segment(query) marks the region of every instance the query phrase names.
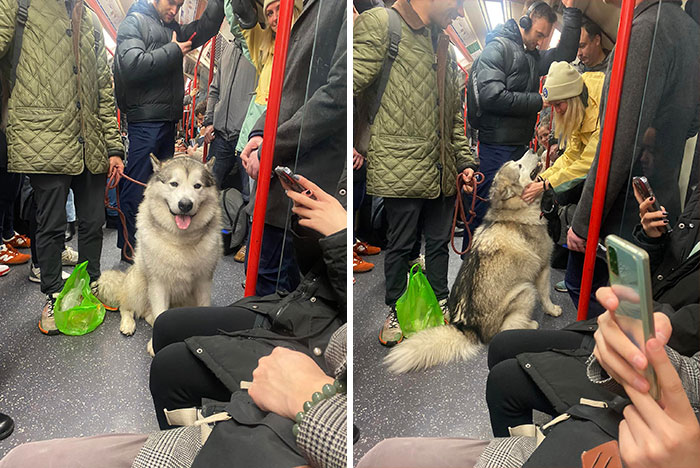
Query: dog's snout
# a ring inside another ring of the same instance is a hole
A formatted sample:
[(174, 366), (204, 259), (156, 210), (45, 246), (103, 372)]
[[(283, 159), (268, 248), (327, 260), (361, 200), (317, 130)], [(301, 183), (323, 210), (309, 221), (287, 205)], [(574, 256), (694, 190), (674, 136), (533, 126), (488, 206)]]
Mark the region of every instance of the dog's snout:
[(185, 214), (189, 212), (192, 208), (194, 203), (190, 200), (186, 199), (181, 199), (178, 203), (178, 207), (181, 212), (181, 213)]

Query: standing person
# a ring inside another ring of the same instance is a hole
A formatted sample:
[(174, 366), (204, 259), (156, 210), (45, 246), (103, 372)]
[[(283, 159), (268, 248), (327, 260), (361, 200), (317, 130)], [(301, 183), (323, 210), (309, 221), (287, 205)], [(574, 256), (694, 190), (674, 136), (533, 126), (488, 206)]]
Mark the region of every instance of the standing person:
[[(700, 31), (697, 24), (680, 7), (681, 1), (636, 0), (628, 53), (620, 102), (600, 231), (601, 241), (607, 234), (615, 234), (634, 242), (633, 229), (639, 220), (633, 191), (627, 189), (630, 179), (635, 176), (646, 176), (658, 201), (673, 217), (668, 220), (672, 226), (677, 215), (682, 212), (678, 180), (687, 136), (697, 114), (700, 86), (700, 52), (697, 45), (700, 41)], [(567, 287), (580, 289), (586, 243), (598, 163), (598, 154), (596, 154), (567, 236), (567, 244), (570, 252), (566, 275)], [(604, 129), (604, 110), (609, 87), (609, 75), (604, 86), (601, 120)], [(594, 283), (605, 281), (606, 270), (594, 276)], [(621, 0), (609, 0), (620, 7)]]
[(241, 165), (236, 147), (245, 115), (245, 108), (240, 104), (247, 100), (255, 89), (256, 81), (256, 70), (244, 55), (242, 41), (236, 36), (232, 42), (222, 38), (222, 50), (220, 62), (215, 73), (210, 87), (204, 123), (205, 128), (204, 135), (205, 142), (210, 143), (209, 156), (216, 157), (213, 170), (217, 184), (221, 189), (223, 180), (233, 168), (237, 168), (238, 177), (241, 181), (238, 187), (246, 201), (249, 195), (248, 182), (248, 177)]
[(606, 72), (608, 67), (609, 52), (604, 49), (602, 43), (602, 30), (599, 25), (586, 19), (583, 24), (580, 37), (577, 56), (580, 63), (578, 69), (579, 73), (592, 72)]
[(449, 258), (450, 218), (456, 195), (455, 181), (459, 175), (470, 181), (477, 166), (464, 134), (462, 112), (455, 60), (449, 49), (449, 39), (442, 31), (458, 16), (461, 3), (456, 0), (435, 1), (427, 0), (398, 0), (390, 9), (376, 8), (359, 15), (354, 25), (353, 58), (353, 93), (355, 97), (362, 96), (380, 76), (389, 45), (389, 15), (398, 15), (401, 26), (401, 37), (397, 55), (390, 72), (380, 105), (370, 129), (370, 140), (367, 155), (367, 193), (383, 197), (388, 220), (388, 244), (385, 262), (386, 294), (384, 299), (390, 311), (379, 333), (379, 342), (386, 346), (393, 346), (404, 338), (396, 316), (395, 303), (405, 289), (410, 257), (420, 228), (425, 236), (427, 277), (445, 313), (448, 294), (447, 271)]
[[(223, 0), (210, 0), (200, 19), (184, 25), (177, 24), (176, 17), (185, 0), (138, 0), (129, 10), (126, 17), (119, 27), (114, 65), (117, 103), (129, 122), (129, 154), (125, 175), (145, 183), (153, 172), (149, 156), (152, 152), (160, 160), (174, 156), (175, 125), (182, 117), (184, 95), (183, 58), (191, 49), (201, 46), (217, 33), (223, 20)], [(135, 245), (135, 218), (145, 188), (124, 179), (120, 184), (120, 204), (125, 217), (129, 244)], [(125, 242), (123, 230), (118, 228), (118, 247), (123, 249)], [(122, 250), (122, 259), (131, 263)]]
[[(478, 195), (487, 198), (494, 175), (505, 162), (519, 159), (525, 152), (532, 138), (538, 113), (544, 106), (539, 91), (539, 77), (545, 75), (554, 61), (572, 62), (576, 56), (580, 36), (582, 12), (573, 6), (575, 0), (563, 0), (564, 9), (563, 16), (564, 22), (559, 44), (556, 48), (544, 51), (539, 50), (551, 34), (557, 16), (548, 4), (538, 0), (531, 4), (526, 13), (518, 22), (512, 19), (495, 29), (487, 38), (487, 43), (482, 53), (473, 66), (470, 78), (470, 89), (476, 88), (474, 95), (476, 102), (469, 104), (469, 121), (478, 132), (480, 169), (485, 179), (477, 188)], [(481, 223), (489, 205), (487, 201), (478, 201), (475, 208), (476, 216), (472, 225), (473, 230)], [(473, 112), (482, 114), (475, 120)]]
[[(69, 188), (73, 189), (78, 220), (79, 262), (88, 261), (88, 272), (92, 281), (99, 277), (104, 217), (103, 200), (107, 174), (120, 174), (123, 169), (123, 146), (119, 136), (112, 94), (111, 78), (104, 46), (102, 29), (96, 15), (85, 8), (81, 0), (69, 0), (65, 2), (33, 2), (29, 10), (25, 32), (21, 48), (21, 55), (16, 66), (16, 78), (8, 103), (8, 172), (29, 174), (37, 207), (37, 223), (36, 244), (41, 271), (41, 291), (47, 296), (38, 326), (41, 332), (49, 335), (58, 334), (53, 315), (54, 302), (63, 285), (61, 278), (61, 255), (63, 251), (66, 219), (65, 209)], [(19, 6), (15, 0), (0, 0), (0, 56), (5, 55), (13, 46)]]

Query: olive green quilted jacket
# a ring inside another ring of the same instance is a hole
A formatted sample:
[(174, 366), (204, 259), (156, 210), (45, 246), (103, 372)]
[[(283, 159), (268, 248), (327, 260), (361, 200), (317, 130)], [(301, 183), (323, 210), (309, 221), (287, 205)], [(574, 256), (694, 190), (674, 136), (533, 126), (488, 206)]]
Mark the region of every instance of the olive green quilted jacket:
[[(101, 28), (97, 29), (97, 53), (95, 30), (99, 23), (93, 12), (84, 7), (80, 24), (79, 68), (73, 50), (73, 31), (64, 0), (33, 0), (31, 4), (23, 37), (22, 51), (17, 68), (17, 79), (8, 104), (8, 170), (12, 172), (78, 175), (86, 169), (95, 174), (106, 173), (109, 167), (108, 156), (123, 156), (124, 149), (118, 132), (111, 80)], [(8, 77), (18, 0), (0, 0), (0, 57), (3, 63), (2, 75)]]
[[(459, 91), (457, 66), (453, 57), (447, 55), (447, 69), (445, 77), (444, 122), (440, 126), (440, 116), (438, 88), (437, 55), (432, 44), (431, 35), (443, 36), (438, 41), (447, 53), (447, 36), (431, 30), (423, 24), (406, 0), (399, 0), (394, 6), (403, 18), (401, 38), (398, 55), (393, 65), (381, 104), (371, 127), (367, 156), (367, 193), (386, 197), (435, 199), (441, 195), (450, 196), (456, 194), (456, 174), (467, 168), (476, 169), (478, 165), (466, 140)], [(353, 54), (353, 92), (357, 100), (366, 98), (365, 92), (378, 79), (389, 44), (388, 35), (388, 11), (383, 8), (375, 8), (360, 15), (354, 23)]]

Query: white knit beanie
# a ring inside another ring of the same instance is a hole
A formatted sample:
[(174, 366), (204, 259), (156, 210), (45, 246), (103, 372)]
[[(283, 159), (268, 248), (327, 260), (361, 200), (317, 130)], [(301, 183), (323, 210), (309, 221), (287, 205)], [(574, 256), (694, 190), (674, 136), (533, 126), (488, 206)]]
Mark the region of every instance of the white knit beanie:
[(550, 67), (549, 71), (542, 90), (543, 99), (547, 102), (560, 101), (582, 94), (584, 83), (580, 74), (573, 66), (566, 62), (553, 62)]
[(263, 15), (267, 8), (268, 6), (278, 0), (264, 0), (263, 7)]

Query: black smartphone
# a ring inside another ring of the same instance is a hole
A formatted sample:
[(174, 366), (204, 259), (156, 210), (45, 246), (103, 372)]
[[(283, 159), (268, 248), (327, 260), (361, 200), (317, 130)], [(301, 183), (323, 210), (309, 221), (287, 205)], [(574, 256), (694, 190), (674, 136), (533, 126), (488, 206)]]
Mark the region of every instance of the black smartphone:
[(292, 190), (298, 193), (302, 193), (307, 190), (298, 182), (298, 176), (287, 167), (281, 166), (277, 166), (274, 171), (277, 176), (280, 180), (283, 187), (288, 190)]
[[(634, 186), (637, 190), (642, 196), (645, 200), (649, 198), (654, 197), (651, 210), (653, 212), (657, 211), (661, 211), (660, 205), (649, 183), (647, 178), (644, 176), (635, 176), (632, 181)], [(671, 229), (667, 224), (660, 229), (667, 233), (671, 231)]]

